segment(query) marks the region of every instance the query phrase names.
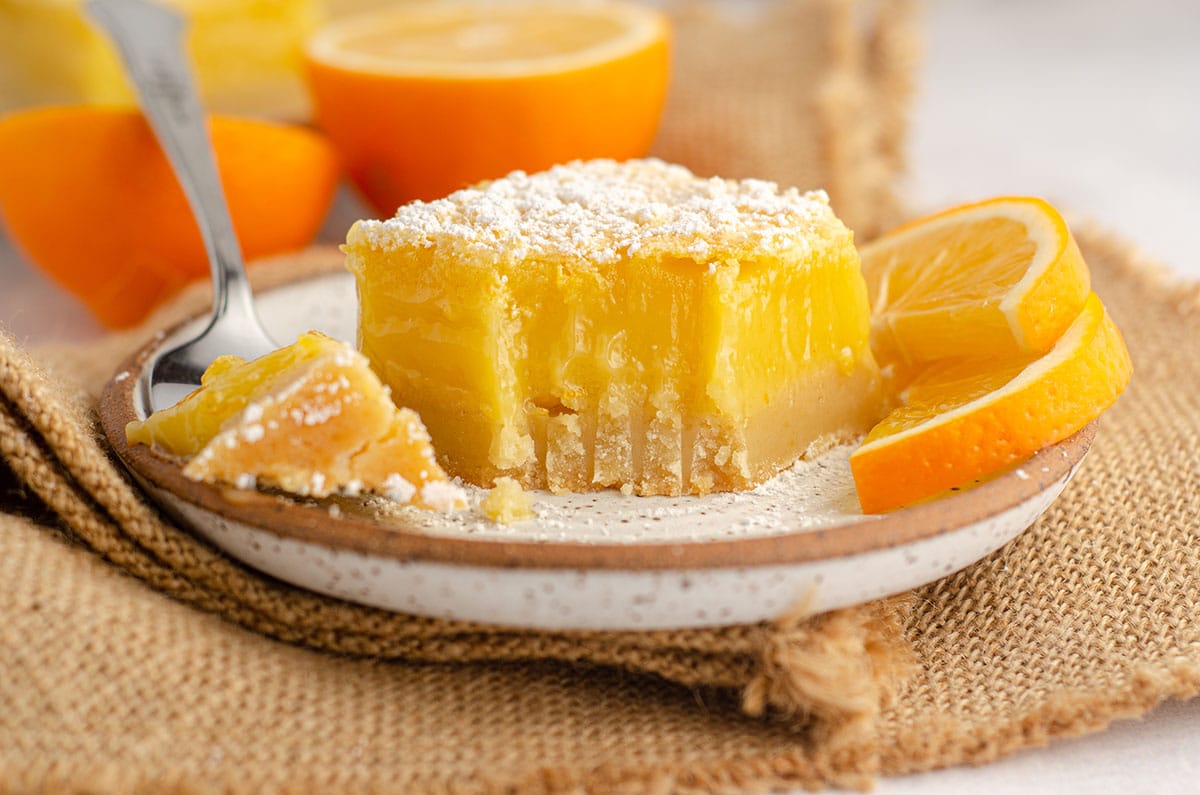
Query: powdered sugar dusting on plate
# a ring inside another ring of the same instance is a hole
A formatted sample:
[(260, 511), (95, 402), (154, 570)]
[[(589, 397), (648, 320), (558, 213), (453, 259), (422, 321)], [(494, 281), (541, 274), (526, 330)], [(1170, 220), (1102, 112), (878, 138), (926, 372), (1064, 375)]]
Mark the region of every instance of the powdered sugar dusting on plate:
[(465, 486), (471, 509), (450, 514), (438, 514), (376, 501), (368, 507), (380, 522), (399, 521), (406, 527), (435, 535), (511, 541), (597, 543), (695, 542), (758, 537), (820, 529), (874, 518), (864, 516), (859, 509), (848, 462), (855, 445), (840, 445), (810, 460), (802, 460), (752, 491), (681, 497), (629, 497), (616, 490), (562, 495), (532, 490), (534, 518), (505, 525), (487, 520), (477, 506), (488, 490)]

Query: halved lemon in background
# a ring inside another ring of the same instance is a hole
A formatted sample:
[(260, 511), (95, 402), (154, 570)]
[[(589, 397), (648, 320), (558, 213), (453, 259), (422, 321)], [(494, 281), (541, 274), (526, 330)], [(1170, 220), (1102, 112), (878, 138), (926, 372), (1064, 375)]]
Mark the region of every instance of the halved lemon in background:
[(1091, 290), (1088, 270), (1061, 214), (1044, 200), (1030, 197), (1004, 197), (958, 207), (905, 224), (862, 248), (863, 268), (872, 305), (872, 346), (882, 364), (897, 362), (910, 364), (961, 356), (1012, 356), (1047, 352), (1080, 312)]
[(669, 24), (662, 12), (636, 3), (451, 2), (404, 4), (334, 22), (316, 34), (306, 46), (307, 77), (314, 102), (315, 120), (340, 150), (351, 178), (380, 213), (390, 216), (399, 205), (414, 199), (433, 199), (482, 180), (500, 177), (514, 170), (538, 171), (569, 160), (607, 157), (622, 160), (646, 154), (655, 135), (667, 87), (669, 67)]
[[(0, 117), (0, 221), (16, 246), (58, 284), (81, 299), (103, 324), (115, 328), (131, 326), (190, 281), (209, 274), (208, 259), (200, 233), (179, 182), (142, 114), (132, 109), (85, 105), (33, 109)], [(243, 254), (249, 260), (303, 248), (315, 238), (332, 201), (341, 173), (336, 153), (326, 139), (307, 127), (214, 115), (209, 123), (217, 166)]]

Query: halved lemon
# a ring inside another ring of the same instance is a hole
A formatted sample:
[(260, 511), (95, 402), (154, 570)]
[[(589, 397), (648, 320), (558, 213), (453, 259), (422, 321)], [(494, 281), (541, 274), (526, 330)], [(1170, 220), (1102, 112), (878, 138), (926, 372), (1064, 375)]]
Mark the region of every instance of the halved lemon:
[(569, 160), (606, 157), (621, 160), (644, 155), (652, 143), (665, 97), (669, 67), (668, 18), (653, 8), (630, 2), (553, 3), (549, 2), (447, 2), (402, 4), (336, 22), (315, 34), (306, 47), (307, 76), (314, 100), (316, 122), (338, 146), (355, 183), (382, 214), (390, 215), (398, 205), (414, 199), (433, 199), (482, 180), (500, 177), (514, 170), (538, 171)]
[[(210, 270), (203, 240), (179, 182), (142, 114), (134, 109), (93, 105), (34, 108), (0, 118), (0, 217), (8, 237), (53, 280), (83, 301), (104, 325), (115, 328), (132, 326), (190, 281), (207, 276)], [(225, 116), (211, 117), (212, 146), (239, 243), (248, 261), (305, 247), (318, 235), (341, 175), (336, 151), (325, 138), (304, 127)]]
[(882, 363), (914, 364), (952, 357), (1011, 356), (1045, 353), (1079, 314), (1091, 290), (1088, 269), (1061, 214), (1043, 199), (1028, 197), (1003, 197), (955, 208), (905, 224), (862, 248), (861, 252), (872, 308), (872, 346)]
[(904, 404), (879, 423), (849, 459), (863, 512), (883, 512), (931, 497), (1027, 458), (1040, 449), (1070, 436), (1112, 405), (1128, 383), (1133, 369), (1124, 341), (1095, 293), (1087, 296), (1082, 310), (1048, 352), (1036, 357), (949, 359), (929, 364), (902, 393)]

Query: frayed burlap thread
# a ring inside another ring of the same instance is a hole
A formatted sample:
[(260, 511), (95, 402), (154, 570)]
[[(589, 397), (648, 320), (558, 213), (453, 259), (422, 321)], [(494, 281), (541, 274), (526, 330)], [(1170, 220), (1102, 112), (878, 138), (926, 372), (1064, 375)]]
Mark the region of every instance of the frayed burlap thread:
[(742, 692), (742, 709), (751, 716), (762, 716), (771, 708), (803, 725), (809, 743), (829, 749), (850, 745), (872, 734), (882, 708), (889, 705), (903, 683), (911, 676), (914, 663), (903, 635), (905, 620), (911, 612), (911, 593), (862, 607), (865, 612), (837, 611), (813, 617), (802, 604), (794, 611), (772, 622), (763, 633), (759, 669)]
[[(306, 594), (250, 572), (161, 520), (125, 481), (100, 447), (76, 450), (80, 438), (93, 440), (86, 389), (61, 389), (69, 351), (53, 356), (59, 375), (51, 384), (24, 354), (6, 342), (0, 367), (4, 492), (27, 512), (38, 501), (59, 517), (60, 533), (22, 514), (0, 515), (0, 580), (5, 583), (0, 641), (0, 791), (27, 792), (632, 792), (736, 792), (783, 786), (864, 786), (872, 777), (990, 759), (1146, 712), (1164, 698), (1190, 698), (1200, 693), (1200, 463), (1200, 286), (1174, 284), (1120, 242), (1094, 231), (1079, 236), (1096, 285), (1127, 337), (1137, 370), (1129, 391), (1105, 418), (1091, 453), (1067, 491), (1029, 531), (978, 564), (905, 597), (821, 617), (791, 616), (771, 626), (665, 633), (517, 633), (390, 614)], [(328, 251), (259, 271), (258, 278), (329, 267)]]

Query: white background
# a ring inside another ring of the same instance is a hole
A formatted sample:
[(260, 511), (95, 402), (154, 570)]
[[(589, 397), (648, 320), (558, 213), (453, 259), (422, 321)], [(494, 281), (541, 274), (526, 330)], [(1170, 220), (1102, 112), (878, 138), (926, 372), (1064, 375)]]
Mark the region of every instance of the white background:
[[(1200, 260), (1195, 243), (1200, 226), (1200, 4), (1181, 0), (1090, 0), (930, 0), (926, 6), (926, 51), (913, 120), (907, 195), (913, 207), (927, 209), (1003, 193), (1040, 194), (1065, 208), (1073, 219), (1093, 219), (1120, 233), (1184, 276), (1200, 280)], [(1200, 793), (1200, 700), (1184, 704), (1166, 704), (1141, 722), (1122, 722), (1103, 734), (1063, 741), (982, 768), (949, 770), (881, 782), (879, 793)], [(87, 339), (100, 331), (77, 304), (50, 286), (0, 241), (0, 322), (20, 340)]]

